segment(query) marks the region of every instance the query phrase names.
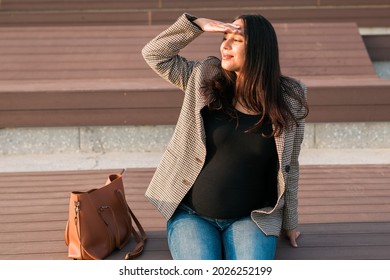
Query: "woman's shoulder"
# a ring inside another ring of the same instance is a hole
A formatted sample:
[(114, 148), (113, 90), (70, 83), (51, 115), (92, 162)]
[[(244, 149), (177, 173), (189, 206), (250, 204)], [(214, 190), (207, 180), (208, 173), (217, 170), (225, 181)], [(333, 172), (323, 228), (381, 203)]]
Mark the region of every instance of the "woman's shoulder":
[(286, 76), (282, 76), (281, 79), (281, 87), (283, 92), (287, 94), (287, 96), (293, 95), (294, 96), (299, 96), (305, 99), (307, 98), (307, 90), (306, 85), (302, 82), (294, 78)]
[(214, 56), (209, 56), (205, 58), (204, 59), (199, 61), (199, 64), (203, 66), (219, 67), (221, 64), (221, 60), (218, 58)]
[(195, 63), (194, 68), (195, 72), (198, 72), (195, 70), (199, 70), (201, 72), (200, 73), (209, 75), (218, 73), (221, 69), (221, 63), (220, 59), (214, 56), (210, 56), (202, 60), (200, 60)]
[(286, 102), (289, 106), (294, 115), (298, 118), (300, 118), (306, 114), (307, 108), (307, 94), (307, 89), (304, 83), (298, 80), (291, 77), (283, 76), (281, 78), (281, 87), (283, 96)]

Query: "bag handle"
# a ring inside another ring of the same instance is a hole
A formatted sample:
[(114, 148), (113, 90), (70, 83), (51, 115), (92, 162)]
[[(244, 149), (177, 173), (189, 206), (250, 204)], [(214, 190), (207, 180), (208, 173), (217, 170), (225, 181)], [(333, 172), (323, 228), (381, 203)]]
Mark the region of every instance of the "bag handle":
[(125, 255), (125, 260), (129, 260), (134, 258), (140, 255), (143, 251), (147, 238), (146, 234), (142, 227), (140, 223), (130, 208), (129, 206), (128, 209), (137, 227), (140, 234), (133, 228), (132, 227), (132, 232), (137, 242), (136, 246), (129, 252)]
[(128, 212), (135, 223), (138, 229), (139, 233), (133, 228), (135, 227), (131, 227), (131, 231), (137, 243), (132, 250), (125, 255), (125, 259), (128, 260), (132, 259), (140, 255), (143, 251), (147, 237), (145, 232), (143, 228), (138, 220), (128, 205), (123, 194), (120, 190), (117, 190), (117, 195), (122, 205)]

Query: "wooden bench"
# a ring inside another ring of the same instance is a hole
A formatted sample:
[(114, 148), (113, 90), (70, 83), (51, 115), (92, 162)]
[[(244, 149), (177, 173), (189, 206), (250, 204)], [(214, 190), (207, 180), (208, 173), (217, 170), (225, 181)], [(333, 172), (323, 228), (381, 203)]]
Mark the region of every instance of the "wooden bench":
[[(342, 165), (328, 166), (301, 166), (299, 200), (300, 229), (299, 249), (292, 249), (283, 238), (278, 241), (277, 259), (390, 259), (390, 191), (388, 187), (390, 183), (390, 165)], [(35, 259), (67, 259), (67, 248), (64, 242), (64, 231), (68, 213), (69, 196), (71, 191), (78, 190), (82, 191), (101, 186), (109, 174), (118, 172), (121, 170), (97, 170), (93, 171), (34, 172), (24, 173), (0, 173), (0, 260)], [(124, 176), (125, 190), (127, 201), (149, 235), (144, 254), (139, 258), (144, 260), (171, 259), (167, 244), (165, 220), (153, 206), (144, 198), (144, 193), (155, 169), (135, 169), (126, 169)], [(123, 259), (125, 252), (131, 249), (132, 244), (128, 244), (123, 250), (114, 252), (108, 259)]]
[(215, 1), (169, 0), (154, 0), (134, 1), (112, 0), (108, 1), (98, 0), (2, 0), (0, 6), (0, 25), (74, 25), (87, 24), (91, 25), (110, 24), (169, 24), (179, 16), (184, 10), (200, 16), (216, 18), (229, 21), (240, 13), (259, 13), (263, 14), (274, 22), (355, 22), (360, 26), (390, 26), (390, 3), (386, 0), (324, 0), (320, 1), (314, 0), (252, 1), (248, 0), (242, 1), (225, 1), (219, 0)]
[[(142, 47), (167, 26), (133, 26), (88, 26), (0, 27), (0, 127), (74, 126), (93, 125), (144, 125), (175, 124), (182, 100), (182, 94), (175, 88), (160, 78), (146, 65), (141, 55)], [(308, 121), (315, 122), (354, 121), (389, 121), (390, 100), (388, 96), (390, 87), (390, 81), (378, 79), (356, 24), (352, 23), (278, 23), (274, 25), (278, 34), (283, 72), (302, 80), (309, 86), (309, 102), (311, 109)], [(218, 54), (221, 36), (217, 34), (202, 34), (182, 54), (195, 59)]]

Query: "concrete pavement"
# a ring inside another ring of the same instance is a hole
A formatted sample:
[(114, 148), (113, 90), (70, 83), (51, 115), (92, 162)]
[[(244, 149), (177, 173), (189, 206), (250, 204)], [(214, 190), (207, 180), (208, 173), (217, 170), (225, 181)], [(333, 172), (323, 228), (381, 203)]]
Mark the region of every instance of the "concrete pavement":
[[(128, 168), (143, 167), (149, 168), (157, 166), (161, 158), (162, 153), (158, 152), (112, 152), (110, 153), (68, 153), (46, 154), (14, 155), (2, 155), (0, 163), (0, 172), (19, 172), (42, 171), (83, 170)], [(303, 149), (300, 158), (301, 165), (346, 164), (390, 164), (390, 149)]]

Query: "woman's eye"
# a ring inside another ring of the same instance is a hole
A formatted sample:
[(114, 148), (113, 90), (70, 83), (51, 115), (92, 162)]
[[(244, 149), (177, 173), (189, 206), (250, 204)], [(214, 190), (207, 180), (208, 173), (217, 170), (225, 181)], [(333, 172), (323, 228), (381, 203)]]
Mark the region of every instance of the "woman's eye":
[[(234, 42), (242, 42), (244, 41), (240, 38), (231, 38), (230, 40)], [(226, 41), (230, 38), (225, 37), (224, 38), (223, 36), (222, 41)]]

